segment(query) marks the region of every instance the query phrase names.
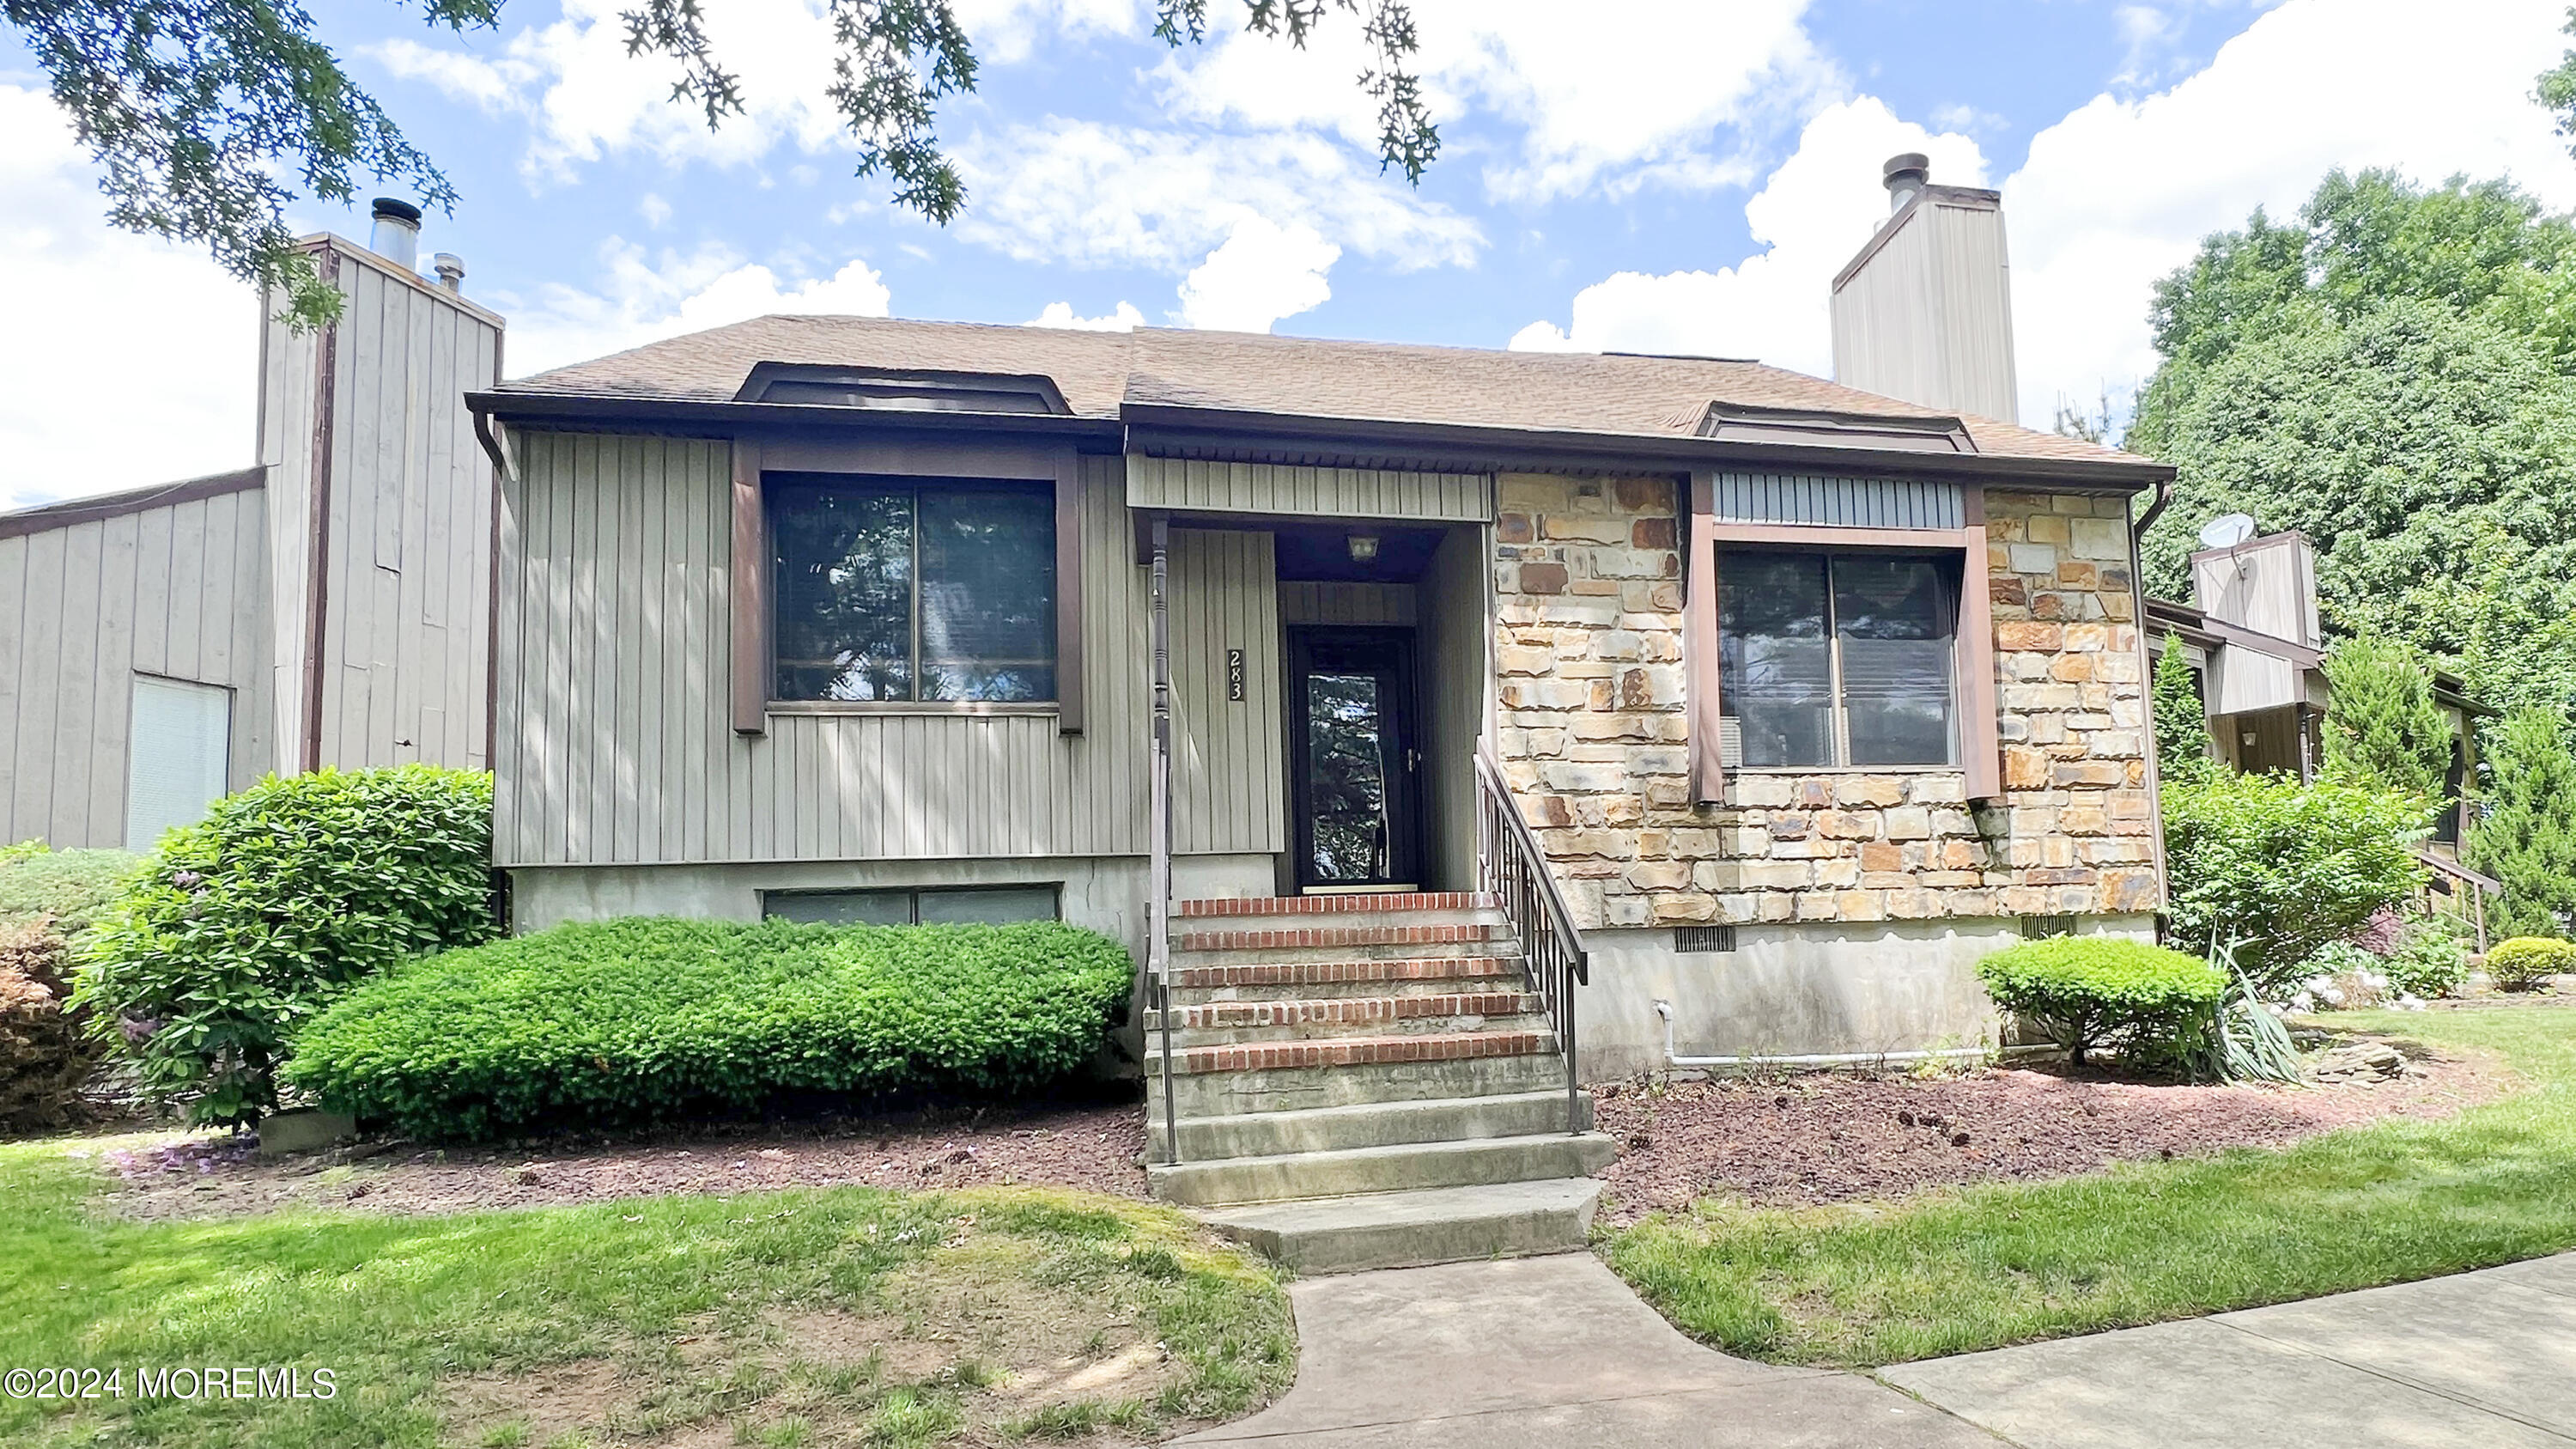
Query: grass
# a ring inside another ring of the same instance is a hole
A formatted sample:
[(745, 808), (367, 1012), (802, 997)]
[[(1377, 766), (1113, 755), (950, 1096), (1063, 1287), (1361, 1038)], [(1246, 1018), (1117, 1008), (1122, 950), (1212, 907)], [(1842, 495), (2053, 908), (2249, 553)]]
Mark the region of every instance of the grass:
[(2238, 1149), (2217, 1157), (2132, 1164), (2102, 1175), (2035, 1184), (1981, 1186), (1889, 1203), (1780, 1211), (1702, 1201), (1687, 1215), (1650, 1218), (1599, 1243), (1612, 1268), (1684, 1332), (1723, 1351), (1784, 1363), (1872, 1366), (2308, 1297), (2449, 1273), (2576, 1248), (2576, 1010), (2537, 1008), (2338, 1015), (2336, 1025), (2494, 1054), (2523, 1079), (2524, 1091), (2442, 1122), (2390, 1121), (2328, 1134), (2281, 1151)]
[[(0, 1145), (0, 1365), (123, 1369), (126, 1397), (47, 1402), (0, 1397), (0, 1444), (39, 1446), (138, 1444), (202, 1449), (465, 1445), (542, 1448), (666, 1439), (770, 1445), (859, 1442), (899, 1449), (963, 1436), (1056, 1438), (1104, 1424), (1150, 1431), (1177, 1421), (1234, 1417), (1282, 1390), (1293, 1375), (1294, 1343), (1285, 1294), (1269, 1269), (1205, 1241), (1180, 1215), (1148, 1204), (1033, 1188), (910, 1194), (855, 1188), (416, 1218), (309, 1213), (157, 1224), (108, 1222), (89, 1211), (101, 1179), (70, 1152), (99, 1145), (60, 1140)], [(137, 1368), (171, 1365), (330, 1368), (339, 1387), (331, 1400), (134, 1398)], [(1005, 1362), (1067, 1364), (1122, 1348), (1152, 1369), (1093, 1394), (1014, 1395)]]

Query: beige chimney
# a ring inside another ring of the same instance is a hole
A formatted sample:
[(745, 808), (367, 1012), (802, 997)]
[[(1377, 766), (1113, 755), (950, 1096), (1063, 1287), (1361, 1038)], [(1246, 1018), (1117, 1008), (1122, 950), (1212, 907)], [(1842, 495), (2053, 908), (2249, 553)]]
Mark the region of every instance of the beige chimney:
[(1883, 165), (1893, 212), (1833, 282), (1831, 305), (1835, 379), (1854, 388), (1945, 411), (2018, 422), (2008, 262), (1999, 191), (1932, 184), (1927, 156), (1902, 152)]

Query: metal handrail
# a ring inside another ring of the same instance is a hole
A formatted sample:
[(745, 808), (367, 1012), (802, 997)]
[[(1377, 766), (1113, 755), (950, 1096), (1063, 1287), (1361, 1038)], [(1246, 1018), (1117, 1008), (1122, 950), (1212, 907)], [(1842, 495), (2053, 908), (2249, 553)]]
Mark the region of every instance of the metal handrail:
[(1558, 1038), (1567, 1073), (1567, 1131), (1582, 1132), (1574, 987), (1588, 983), (1588, 950), (1551, 869), (1504, 780), (1500, 766), (1482, 749), (1474, 758), (1480, 789), (1480, 847), (1478, 869), (1480, 890), (1496, 899), (1519, 937), (1523, 966), (1530, 990), (1540, 998)]
[(1153, 987), (1158, 1020), (1164, 1119), (1164, 1163), (1177, 1164), (1181, 1160), (1177, 1126), (1176, 1089), (1172, 1058), (1173, 1008), (1170, 959), (1171, 861), (1171, 807), (1170, 766), (1173, 718), (1168, 615), (1168, 521), (1158, 518), (1152, 523), (1150, 573), (1150, 630), (1152, 657), (1149, 792), (1148, 973)]

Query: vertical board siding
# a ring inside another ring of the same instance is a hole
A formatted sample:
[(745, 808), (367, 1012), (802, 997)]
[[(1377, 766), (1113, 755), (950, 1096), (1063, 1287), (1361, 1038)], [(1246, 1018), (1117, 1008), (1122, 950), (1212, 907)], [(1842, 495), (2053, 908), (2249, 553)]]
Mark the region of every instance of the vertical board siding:
[(1804, 524), (1848, 527), (1934, 529), (1963, 527), (1965, 516), (1960, 484), (1948, 481), (1759, 473), (1722, 472), (1715, 475), (1715, 517), (1720, 522)]
[[(1286, 850), (1281, 638), (1272, 534), (1181, 529), (1173, 531), (1169, 597), (1175, 706), (1174, 849), (1182, 853), (1276, 853)], [(1227, 651), (1244, 651), (1245, 698), (1229, 699)]]
[(773, 714), (763, 736), (738, 736), (730, 726), (730, 448), (723, 441), (516, 431), (521, 470), (504, 488), (498, 660), (497, 855), (507, 865), (1135, 854), (1145, 850), (1146, 607), (1117, 459), (1084, 459), (1085, 661), (1093, 715), (1083, 736), (1059, 736), (1052, 715)]
[(1398, 583), (1312, 581), (1292, 581), (1279, 584), (1280, 619), (1283, 624), (1362, 625), (1411, 626), (1417, 623), (1417, 597), (1415, 585)]
[(227, 785), (235, 790), (252, 782), (273, 765), (274, 733), (270, 697), (268, 592), (261, 545), (266, 529), (266, 498), (255, 488), (0, 540), (0, 776), (0, 842), (42, 838), (59, 848), (124, 846), (133, 679), (139, 672), (223, 687), (232, 692)]
[(1131, 507), (1200, 512), (1490, 522), (1494, 512), (1494, 489), (1491, 475), (1316, 467), (1128, 456), (1126, 500)]
[(1854, 274), (1834, 289), (1830, 309), (1836, 380), (1849, 386), (1939, 409), (2015, 421), (2017, 406), (2008, 263), (2002, 214), (1994, 207), (1934, 202), (1917, 205)]

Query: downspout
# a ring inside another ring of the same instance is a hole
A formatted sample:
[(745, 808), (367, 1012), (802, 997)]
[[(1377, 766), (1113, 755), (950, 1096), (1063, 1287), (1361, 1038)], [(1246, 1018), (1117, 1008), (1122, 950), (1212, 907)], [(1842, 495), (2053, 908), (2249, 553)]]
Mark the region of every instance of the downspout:
[[(2169, 898), (2170, 885), (2162, 823), (2160, 773), (2155, 724), (2155, 669), (2159, 661), (2148, 652), (2146, 605), (2143, 580), (2142, 537), (2173, 501), (2173, 479), (2159, 480), (2154, 501), (2135, 521), (2130, 532), (2128, 555), (2132, 585), (2133, 624), (2141, 670), (2141, 757), (2146, 762), (2145, 785), (2151, 859), (2160, 898)], [(2169, 912), (2169, 899), (2162, 899), (2155, 914), (2158, 937), (2162, 937)]]
[[(336, 395), (336, 359), (340, 325), (337, 321), (326, 324), (316, 348), (316, 414), (313, 427), (309, 501), (310, 544), (304, 629), (304, 688), (300, 772), (313, 773), (321, 768), (324, 678), (323, 641), (327, 625), (330, 514)], [(322, 280), (336, 288), (339, 277), (339, 255), (327, 246), (318, 251)]]

